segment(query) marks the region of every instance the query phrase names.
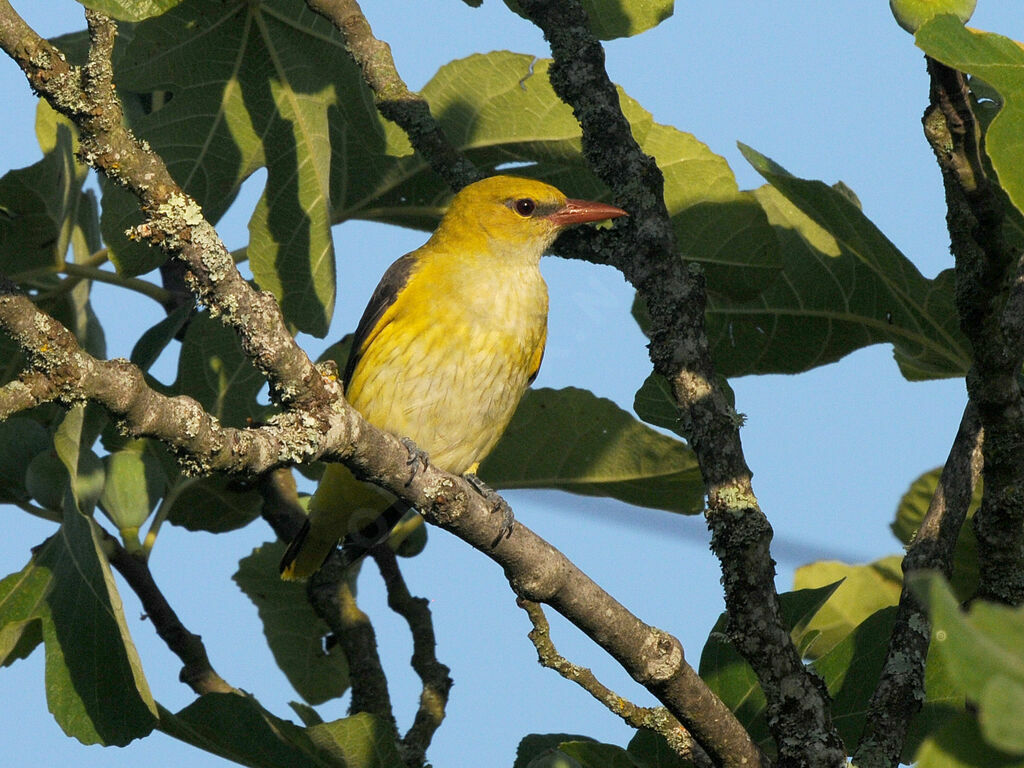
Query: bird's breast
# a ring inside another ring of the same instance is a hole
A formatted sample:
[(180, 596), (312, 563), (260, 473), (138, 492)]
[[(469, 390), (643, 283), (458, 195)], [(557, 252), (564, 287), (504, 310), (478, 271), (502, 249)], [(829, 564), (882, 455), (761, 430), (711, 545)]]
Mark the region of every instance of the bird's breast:
[(410, 437), (440, 468), (462, 474), (487, 454), (503, 432), (540, 361), (546, 336), (547, 290), (537, 264), (527, 264), (470, 264), (458, 269), (439, 269), (429, 263), (415, 273), (400, 295), (384, 325), (364, 352), (348, 384), (349, 401), (372, 423), (395, 434)]

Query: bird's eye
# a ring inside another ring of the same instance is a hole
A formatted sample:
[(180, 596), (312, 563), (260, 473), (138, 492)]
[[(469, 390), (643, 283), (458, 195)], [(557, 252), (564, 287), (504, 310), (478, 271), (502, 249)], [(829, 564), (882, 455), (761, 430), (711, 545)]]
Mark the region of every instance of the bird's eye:
[(529, 217), (534, 213), (536, 206), (535, 201), (529, 198), (522, 198), (514, 201), (513, 206), (515, 211), (520, 215), (524, 217)]

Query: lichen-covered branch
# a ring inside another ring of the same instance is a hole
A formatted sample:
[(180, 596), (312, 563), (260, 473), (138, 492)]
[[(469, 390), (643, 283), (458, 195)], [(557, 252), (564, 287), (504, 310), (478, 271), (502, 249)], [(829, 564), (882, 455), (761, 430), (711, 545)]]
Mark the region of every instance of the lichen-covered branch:
[(8, 283), (0, 282), (0, 326), (25, 352), (30, 366), (18, 380), (0, 389), (0, 413), (8, 414), (46, 402), (58, 401), (66, 405), (89, 400), (101, 405), (117, 420), (125, 432), (135, 437), (155, 437), (174, 449), (188, 472), (218, 471), (252, 476), (285, 464), (306, 460), (325, 449), (326, 439), (316, 424), (309, 424), (302, 414), (287, 412), (258, 427), (239, 429), (223, 426), (191, 397), (168, 397), (149, 387), (141, 370), (125, 360), (99, 360), (81, 349), (73, 333), (37, 308), (34, 303)]
[(1010, 245), (1004, 232), (1005, 200), (997, 185), (987, 176), (981, 155), (982, 132), (972, 112), (965, 75), (929, 58), (927, 67), (931, 78), (930, 105), (923, 118), (924, 130), (939, 163), (946, 195), (947, 220), (956, 267), (956, 300), (962, 329), (971, 343), (974, 361), (967, 377), (968, 394), (977, 408), (984, 435), (984, 496), (973, 521), (978, 544), (980, 575), (978, 597), (1016, 605), (1024, 604), (1024, 463), (1020, 459), (1024, 445), (1024, 405), (1019, 380), (1024, 353), (1018, 302), (1006, 302), (1012, 286), (1021, 282), (1020, 253)]
[(437, 660), (436, 643), (432, 617), (426, 598), (412, 597), (399, 568), (395, 554), (385, 542), (374, 548), (370, 553), (377, 564), (386, 587), (389, 607), (406, 620), (413, 639), (412, 667), (419, 677), (422, 685), (419, 705), (412, 725), (401, 741), (404, 761), (412, 768), (424, 765), (426, 752), (436, 731), (443, 721), (451, 687), (450, 668)]
[(709, 768), (712, 764), (709, 758), (692, 737), (664, 707), (651, 708), (638, 706), (624, 698), (601, 683), (590, 669), (572, 663), (558, 652), (550, 636), (550, 627), (541, 605), (519, 597), (516, 602), (527, 614), (533, 627), (528, 636), (536, 648), (541, 665), (555, 671), (567, 680), (574, 682), (590, 694), (612, 712), (634, 728), (645, 728), (661, 735), (675, 752), (700, 768)]
[[(690, 441), (699, 461), (708, 496), (707, 520), (712, 533), (712, 547), (721, 561), (731, 639), (756, 672), (767, 697), (769, 723), (784, 764), (821, 767), (845, 764), (843, 745), (831, 721), (829, 699), (823, 683), (802, 662), (782, 622), (774, 581), (774, 564), (770, 555), (771, 527), (759, 507), (751, 485), (751, 473), (744, 460), (736, 417), (715, 377), (704, 322), (706, 291), (700, 268), (681, 262), (663, 197), (663, 178), (653, 158), (645, 155), (632, 136), (630, 126), (619, 107), (618, 94), (605, 71), (603, 49), (590, 32), (579, 0), (521, 0), (520, 7), (543, 31), (555, 58), (549, 72), (554, 91), (572, 107), (583, 131), (583, 151), (590, 166), (612, 190), (616, 201), (630, 212), (630, 218), (615, 228), (627, 247), (609, 255), (609, 262), (621, 270), (646, 302), (652, 320), (650, 353), (656, 371), (666, 376), (687, 419)], [(702, 734), (695, 733), (706, 748)]]
[(113, 87), (110, 58), (116, 27), (111, 20), (95, 11), (86, 10), (91, 42), (88, 63), (83, 67), (72, 66), (61, 51), (33, 31), (5, 0), (0, 0), (0, 46), (22, 69), (34, 90), (59, 112), (71, 119), (79, 129), (81, 159), (117, 184), (131, 191), (139, 200), (147, 221), (134, 229), (134, 235), (160, 247), (184, 265), (189, 286), (195, 296), (223, 319), (238, 335), (244, 351), (270, 383), (272, 397), (282, 404), (323, 404), (329, 400), (321, 376), (289, 332), (277, 304), (270, 294), (254, 290), (240, 275), (222, 241), (194, 199), (186, 195), (170, 175), (163, 160), (125, 126), (120, 102)]
[(903, 561), (904, 582), (895, 624), (880, 677), (871, 701), (863, 733), (854, 757), (854, 764), (862, 768), (888, 768), (898, 765), (910, 722), (923, 703), (925, 692), (925, 668), (930, 639), (930, 624), (926, 608), (908, 586), (911, 574), (928, 570), (938, 571), (948, 578), (952, 573), (956, 542), (967, 515), (974, 490), (981, 475), (983, 437), (976, 408), (970, 402), (966, 408), (927, 512)]
[(388, 44), (376, 38), (365, 16), (356, 0), (307, 0), (307, 6), (330, 21), (343, 35), (348, 53), (359, 67), (367, 84), (373, 92), (376, 106), (382, 115), (402, 128), (414, 148), (455, 192), (483, 175), (463, 154), (450, 143), (431, 113), (429, 105), (423, 97), (409, 89), (397, 71)]

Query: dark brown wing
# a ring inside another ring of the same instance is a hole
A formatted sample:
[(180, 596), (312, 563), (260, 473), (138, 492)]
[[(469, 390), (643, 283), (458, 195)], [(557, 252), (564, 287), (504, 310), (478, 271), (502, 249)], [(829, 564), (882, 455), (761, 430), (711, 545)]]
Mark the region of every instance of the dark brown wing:
[(362, 354), (364, 345), (389, 307), (393, 304), (408, 281), (417, 262), (415, 254), (411, 253), (403, 256), (394, 262), (385, 272), (370, 298), (355, 332), (343, 377), (343, 381), (346, 388)]

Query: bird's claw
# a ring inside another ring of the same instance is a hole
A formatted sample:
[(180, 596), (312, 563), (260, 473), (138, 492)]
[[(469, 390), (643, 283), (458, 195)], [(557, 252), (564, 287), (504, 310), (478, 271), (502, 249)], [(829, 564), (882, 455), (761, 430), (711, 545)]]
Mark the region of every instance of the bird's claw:
[(419, 470), (425, 470), (428, 466), (428, 457), (427, 453), (418, 448), (414, 442), (408, 437), (403, 437), (399, 440), (409, 453), (406, 463), (411, 469), (410, 477), (406, 484), (407, 487), (412, 481), (417, 471), (415, 465), (419, 464)]
[(502, 497), (479, 478), (476, 474), (469, 473), (463, 476), (473, 489), (487, 501), (491, 504), (492, 512), (500, 512), (502, 520), (498, 535), (493, 544), (497, 544), (502, 538), (508, 538), (514, 530), (515, 520), (513, 512), (510, 506)]

